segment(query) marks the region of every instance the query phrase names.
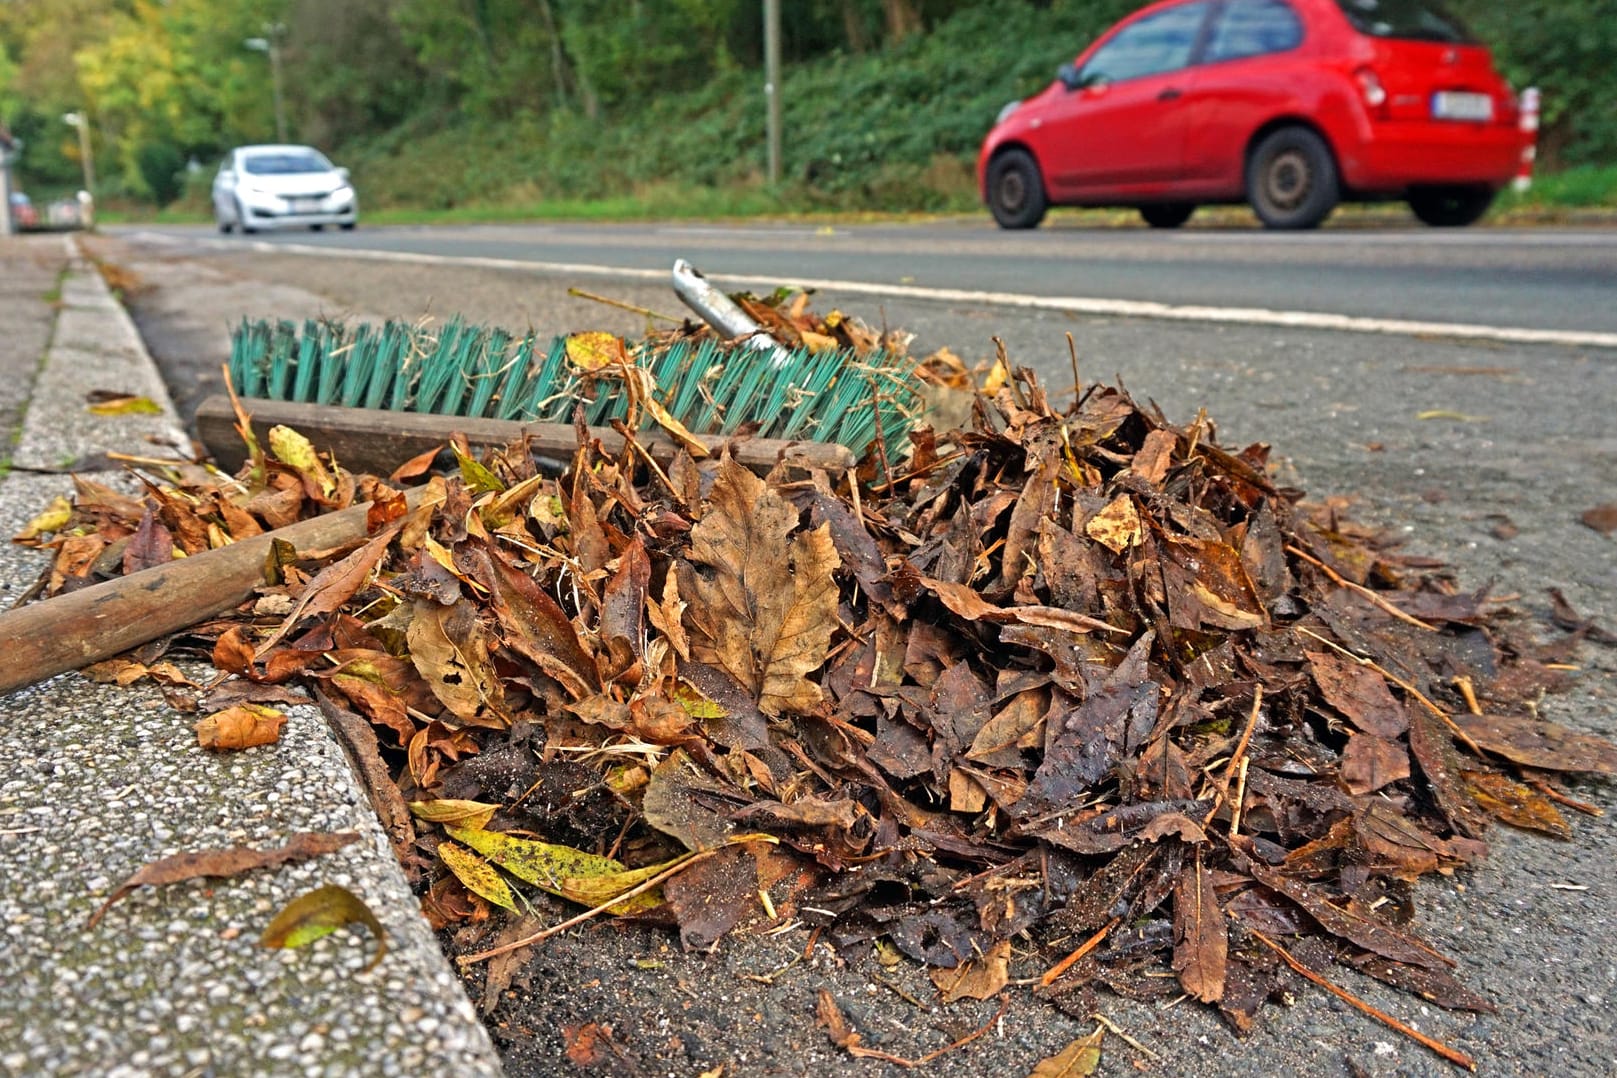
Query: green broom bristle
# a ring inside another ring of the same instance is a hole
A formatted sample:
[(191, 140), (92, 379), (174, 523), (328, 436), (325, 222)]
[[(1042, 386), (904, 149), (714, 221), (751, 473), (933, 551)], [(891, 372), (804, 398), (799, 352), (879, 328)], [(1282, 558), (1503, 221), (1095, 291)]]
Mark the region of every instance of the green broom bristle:
[[(564, 337), (549, 341), (466, 324), (456, 317), (438, 329), (390, 321), (379, 327), (310, 320), (300, 330), (291, 322), (243, 321), (233, 333), (230, 378), (242, 396), (526, 422), (572, 422), (575, 405), (583, 404), (585, 421), (595, 426), (626, 417), (630, 402), (620, 378), (588, 376), (568, 362)], [(710, 340), (645, 343), (630, 349), (633, 361), (651, 373), (659, 403), (695, 434), (728, 434), (754, 422), (760, 437), (838, 442), (862, 455), (879, 437), (895, 456), (925, 407), (912, 363), (879, 352), (861, 357), (850, 350), (786, 350), (784, 356)], [(651, 429), (656, 423), (647, 415), (640, 428)]]

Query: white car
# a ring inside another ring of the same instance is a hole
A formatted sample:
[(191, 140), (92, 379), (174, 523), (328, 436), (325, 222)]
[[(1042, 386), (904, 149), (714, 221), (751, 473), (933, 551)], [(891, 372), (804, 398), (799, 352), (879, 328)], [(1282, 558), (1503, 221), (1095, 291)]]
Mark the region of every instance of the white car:
[(318, 230), (329, 224), (351, 231), (357, 223), (357, 197), (346, 168), (335, 167), (322, 153), (308, 146), (267, 144), (237, 147), (225, 158), (211, 188), (214, 213), (219, 230), (228, 234), (237, 227), (249, 235), (262, 229), (307, 227)]

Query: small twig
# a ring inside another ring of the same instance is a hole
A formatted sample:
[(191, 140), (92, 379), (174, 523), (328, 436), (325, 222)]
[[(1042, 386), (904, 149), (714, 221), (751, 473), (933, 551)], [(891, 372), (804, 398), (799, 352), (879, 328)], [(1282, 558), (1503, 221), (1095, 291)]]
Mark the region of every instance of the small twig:
[[(1224, 775), (1217, 789), (1214, 804), (1202, 821), (1204, 827), (1211, 822), (1218, 810), (1228, 799), (1229, 788), (1238, 771), (1242, 773), (1244, 786), (1244, 771), (1242, 767), (1263, 701), (1263, 687), (1260, 683), (1255, 686), (1253, 702), (1245, 728), (1234, 752), (1226, 765)], [(1234, 814), (1235, 819), (1239, 819), (1239, 807)]]
[(1264, 693), (1263, 686), (1260, 682), (1255, 687), (1253, 702), (1243, 734), (1226, 769), (1222, 785), (1226, 791), (1239, 763), (1244, 757), (1249, 746), (1261, 708)]
[(1606, 813), (1599, 806), (1572, 798), (1542, 779), (1530, 778), (1526, 780), (1529, 786), (1550, 800), (1591, 817), (1602, 817)]
[(811, 932), (802, 956), (806, 959), (812, 956), (813, 951), (822, 933), (823, 925), (816, 925)]
[(891, 469), (881, 423), (881, 409), (882, 396), (873, 379), (870, 383), (872, 394), (872, 406), (874, 421), (875, 444), (885, 483), (885, 492), (891, 495), (896, 481)]
[(644, 307), (592, 293), (576, 287), (570, 287), (567, 292), (571, 296), (592, 301), (647, 317), (679, 324), (685, 321), (683, 317), (664, 314)]
[(751, 974), (740, 974), (742, 979), (768, 985), (773, 985), (778, 977), (787, 972), (804, 961), (806, 956), (798, 955), (784, 965), (766, 974), (757, 975)]
[(1299, 627), (1295, 630), (1316, 640), (1362, 666), (1374, 670), (1412, 696), (1445, 723), (1455, 737), (1461, 741), (1480, 759), (1486, 758), (1485, 752), (1465, 730), (1457, 724), (1449, 714), (1435, 704), (1410, 682), (1399, 677), (1369, 658), (1361, 656), (1342, 646), (1305, 628)]
[(920, 1010), (924, 1011), (928, 1009), (927, 1005), (906, 990), (902, 986), (872, 975), (871, 981), (888, 989), (905, 1001)]
[(1469, 676), (1462, 675), (1454, 678), (1454, 683), (1464, 699), (1469, 712), (1474, 716), (1480, 716), (1484, 714), (1477, 699), (1472, 681)]
[(575, 916), (532, 935), (489, 950), (462, 956), (456, 960), (462, 968), (543, 941), (659, 886), (665, 881), (733, 845), (756, 841), (774, 843), (779, 841), (772, 836), (748, 835), (725, 843), (720, 846), (698, 852), (630, 889)]
[(1073, 393), (1076, 399), (1081, 393), (1082, 389), (1078, 356), (1073, 335), (1069, 330), (1065, 335), (1068, 346), (1074, 380), (1073, 387)]
[(1054, 965), (1039, 978), (1040, 987), (1048, 987), (1064, 974), (1079, 960), (1094, 950), (1121, 921), (1120, 917), (1115, 917), (1073, 951)]
[(1344, 578), (1326, 563), (1293, 544), (1287, 544), (1284, 549), (1323, 571), (1338, 586), (1354, 591), (1397, 619), (1427, 631), (1438, 632), (1436, 627), (1401, 610), (1371, 589)]
[(1091, 1020), (1095, 1020), (1120, 1039), (1153, 1061), (1160, 1061), (1161, 1057), (1131, 1036), (1104, 1015), (1097, 1012), (1088, 1016)]
[(1245, 790), (1247, 781), (1249, 758), (1244, 756), (1240, 762), (1236, 794), (1231, 806), (1231, 815), (1230, 836), (1233, 837), (1238, 833), (1243, 810)]
[(677, 504), (682, 506), (686, 503), (684, 497), (634, 434), (621, 420), (613, 420), (613, 426), (624, 439), (625, 446), (642, 459), (673, 497)]
[(1472, 1058), (1425, 1035), (1334, 984), (1305, 966), (1280, 945), (1261, 932), (1248, 927), (1254, 937), (1277, 953), (1293, 971), (1382, 1023), (1422, 1045), (1450, 1062), (1474, 1072), (1478, 1069)]

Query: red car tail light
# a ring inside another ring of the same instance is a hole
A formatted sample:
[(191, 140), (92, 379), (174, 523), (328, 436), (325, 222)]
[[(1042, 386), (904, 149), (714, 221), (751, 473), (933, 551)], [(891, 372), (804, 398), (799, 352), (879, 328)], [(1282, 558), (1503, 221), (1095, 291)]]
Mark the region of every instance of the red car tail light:
[(1384, 120), (1389, 118), (1388, 103), (1388, 94), (1376, 73), (1368, 67), (1360, 67), (1353, 73), (1359, 85), (1365, 102), (1374, 118)]

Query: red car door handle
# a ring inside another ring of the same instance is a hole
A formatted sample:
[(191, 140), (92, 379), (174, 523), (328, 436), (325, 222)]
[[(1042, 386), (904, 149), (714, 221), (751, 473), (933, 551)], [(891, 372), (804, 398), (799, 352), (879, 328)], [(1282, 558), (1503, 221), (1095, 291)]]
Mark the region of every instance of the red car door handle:
[(1177, 99), (1182, 96), (1182, 91), (1176, 88), (1166, 88), (1157, 94), (1157, 100), (1162, 101), (1171, 101)]

